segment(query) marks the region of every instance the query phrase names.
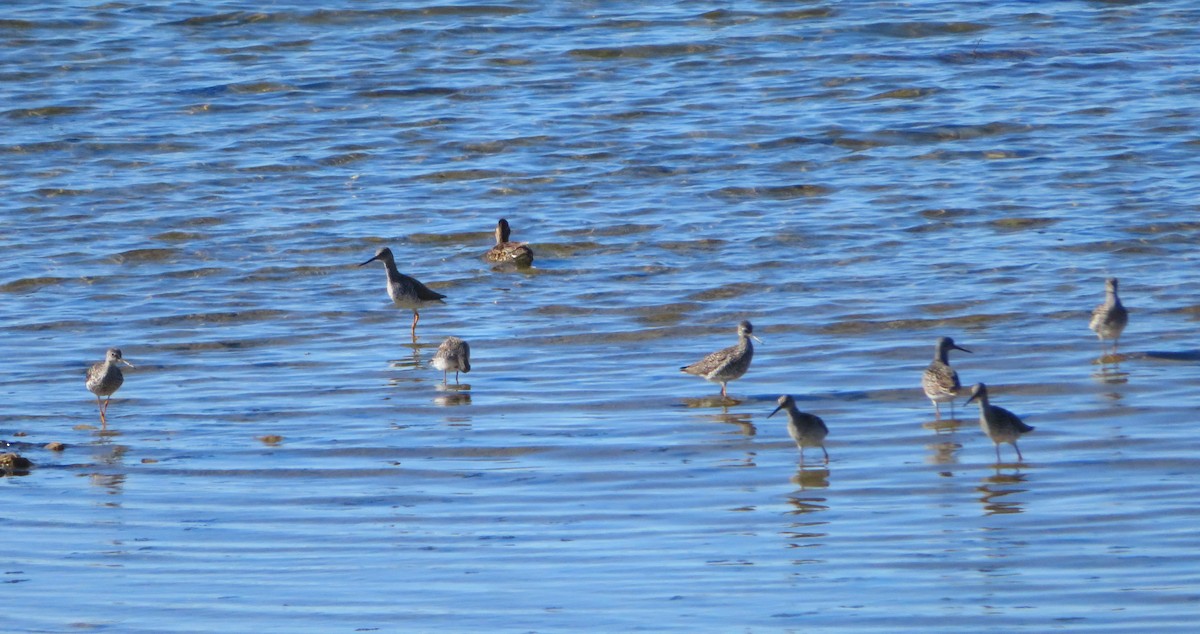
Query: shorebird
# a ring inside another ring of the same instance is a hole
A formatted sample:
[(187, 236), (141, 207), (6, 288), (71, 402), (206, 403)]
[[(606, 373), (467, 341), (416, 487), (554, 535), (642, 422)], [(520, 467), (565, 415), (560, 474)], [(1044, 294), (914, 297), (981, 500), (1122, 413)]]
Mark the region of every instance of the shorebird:
[(980, 407), (980, 424), (982, 429), (995, 444), (997, 464), (1000, 460), (1000, 443), (1010, 443), (1016, 450), (1019, 462), (1023, 460), (1017, 441), (1022, 434), (1033, 431), (1034, 427), (1025, 424), (1021, 419), (1011, 412), (1001, 407), (990, 404), (986, 384), (978, 383), (971, 387), (972, 394), (967, 403), (977, 399)]
[(502, 218), (498, 222), (495, 231), (496, 244), (484, 256), (487, 261), (503, 264), (510, 264), (523, 268), (531, 266), (534, 258), (533, 251), (525, 242), (509, 242), (511, 231), (508, 221)]
[(697, 362), (681, 368), (682, 372), (698, 376), (721, 384), (721, 396), (727, 399), (727, 383), (744, 375), (749, 368), (753, 355), (753, 345), (750, 340), (752, 338), (762, 343), (753, 333), (753, 327), (749, 321), (741, 321), (738, 326), (739, 343), (712, 353)]
[(458, 381), (458, 372), (469, 373), (471, 369), (469, 357), (470, 353), (470, 348), (467, 342), (458, 337), (452, 336), (444, 340), (440, 345), (431, 363), (436, 369), (443, 370), (444, 374), (443, 384), (447, 383), (448, 371), (452, 370), (456, 372), (456, 385)]
[(951, 402), (951, 418), (953, 418), (954, 401), (962, 387), (956, 371), (949, 364), (948, 354), (951, 349), (959, 350), (970, 353), (970, 351), (957, 345), (951, 337), (940, 337), (936, 343), (934, 359), (924, 371), (922, 379), (922, 384), (925, 394), (934, 403), (936, 419), (940, 420), (940, 402)]
[(384, 247), (377, 250), (375, 256), (358, 266), (363, 266), (377, 260), (382, 261), (386, 269), (388, 294), (396, 306), (413, 310), (414, 316), (411, 329), (415, 341), (415, 329), (419, 320), (419, 309), (437, 303), (443, 303), (442, 299), (447, 296), (431, 290), (419, 281), (398, 271), (392, 252), (389, 248)]
[(815, 415), (799, 411), (792, 396), (784, 395), (778, 398), (778, 407), (766, 418), (769, 418), (782, 409), (786, 411), (789, 420), (788, 425), (788, 433), (795, 442), (800, 452), (801, 465), (804, 461), (804, 446), (819, 446), (822, 450), (826, 464), (829, 458), (823, 443), (828, 433), (828, 428), (822, 419)]
[(1096, 333), (1102, 344), (1102, 354), (1107, 353), (1107, 347), (1104, 341), (1109, 339), (1113, 340), (1112, 353), (1116, 353), (1120, 337), (1128, 322), (1128, 312), (1122, 304), (1118, 295), (1118, 279), (1110, 277), (1106, 279), (1105, 284), (1106, 297), (1104, 302), (1094, 309), (1089, 325), (1090, 329)]
[[(102, 429), (106, 429), (106, 412), (111, 396), (123, 385), (124, 376), (118, 365), (122, 363), (132, 368), (133, 364), (123, 359), (121, 350), (114, 348), (107, 349), (105, 360), (96, 363), (87, 370), (85, 384), (88, 390), (96, 395), (102, 425)], [(101, 402), (100, 398), (105, 396), (105, 400)]]

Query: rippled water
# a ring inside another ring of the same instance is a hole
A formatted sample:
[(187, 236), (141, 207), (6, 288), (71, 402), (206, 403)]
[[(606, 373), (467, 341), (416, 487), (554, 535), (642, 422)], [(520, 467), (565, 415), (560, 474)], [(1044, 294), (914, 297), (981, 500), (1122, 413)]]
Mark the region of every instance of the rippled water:
[[(36, 466), (3, 484), (5, 630), (54, 632), (671, 630), (678, 631), (1190, 631), (1199, 600), (1196, 421), (1198, 173), (1196, 8), (1185, 2), (913, 3), (597, 3), (402, 4), (371, 2), (309, 3), (17, 3), (0, 15), (0, 159), (5, 438)], [(1038, 428), (998, 462), (969, 405), (937, 424), (918, 380), (942, 334), (974, 351), (951, 357), (965, 383), (988, 382), (994, 400)], [(731, 343), (744, 317), (765, 341), (724, 407), (714, 386), (677, 369)], [(386, 244), (405, 270), (449, 297), (445, 306), (425, 309), (413, 343), (407, 313), (389, 305), (381, 266), (356, 267)], [(830, 424), (828, 466), (810, 452), (803, 468), (779, 418), (765, 419), (783, 392)], [(1116, 363), (1104, 363), (1086, 320), (1112, 274), (1133, 314)], [(81, 372), (113, 345), (132, 361), (104, 434)], [(501, 216), (538, 254), (532, 271), (494, 272), (480, 259)], [(453, 333), (471, 342), (473, 371), (449, 390), (428, 363), (441, 339)]]

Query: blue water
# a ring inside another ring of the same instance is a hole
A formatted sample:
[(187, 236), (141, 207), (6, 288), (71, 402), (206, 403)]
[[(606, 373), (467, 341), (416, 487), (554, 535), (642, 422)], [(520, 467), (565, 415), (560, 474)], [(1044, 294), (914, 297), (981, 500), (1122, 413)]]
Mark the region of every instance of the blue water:
[[(17, 3), (0, 13), (0, 184), (3, 438), (35, 467), (0, 479), (7, 543), (0, 565), (7, 632), (376, 631), (1043, 631), (1079, 627), (1108, 632), (1191, 631), (1197, 606), (1197, 379), (1197, 121), (1195, 28), (1200, 10), (1185, 2), (891, 3), (411, 3), (128, 3)], [(997, 459), (971, 404), (936, 422), (919, 377), (943, 334), (974, 351), (951, 358), (966, 383), (987, 382), (994, 400), (1038, 428)], [(723, 405), (716, 387), (677, 369), (735, 341), (738, 320), (751, 319), (764, 342)], [(448, 296), (446, 305), (423, 309), (414, 342), (408, 312), (389, 305), (379, 264), (357, 267), (383, 245), (395, 251), (400, 269)], [(1132, 317), (1116, 359), (1105, 359), (1086, 322), (1108, 276), (1117, 276)], [(773, 406), (784, 392), (830, 424), (828, 466), (810, 449), (803, 466)], [(82, 372), (114, 345), (132, 362), (103, 432)], [(531, 271), (493, 271), (481, 257), (501, 216), (537, 254)], [(470, 341), (473, 371), (448, 389), (428, 361), (448, 334)]]

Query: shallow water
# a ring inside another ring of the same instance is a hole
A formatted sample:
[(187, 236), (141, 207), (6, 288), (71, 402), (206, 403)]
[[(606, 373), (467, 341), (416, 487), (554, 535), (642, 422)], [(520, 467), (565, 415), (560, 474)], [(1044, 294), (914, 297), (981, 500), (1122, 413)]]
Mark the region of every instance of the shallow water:
[[(1193, 28), (1200, 11), (1183, 2), (677, 4), (649, 9), (637, 3), (390, 4), (224, 3), (180, 6), (128, 3), (12, 6), (0, 20), (0, 114), (9, 124), (0, 151), (0, 295), (4, 302), (4, 437), (36, 467), (4, 479), (6, 630), (55, 632), (660, 630), (841, 631), (1190, 631), (1200, 595), (1196, 534), (1197, 290), (1197, 108)], [(919, 381), (941, 334), (974, 351), (951, 356), (965, 383), (987, 382), (994, 400), (1038, 428), (998, 462), (969, 405), (937, 424)], [(735, 341), (737, 320), (750, 319), (765, 343), (723, 407), (716, 387), (677, 369)], [(403, 269), (449, 297), (446, 306), (425, 309), (413, 343), (408, 312), (389, 305), (381, 265), (357, 266), (386, 244)], [(1109, 275), (1117, 276), (1132, 317), (1116, 363), (1104, 363), (1087, 321)], [(783, 392), (830, 424), (828, 466), (810, 449), (803, 466), (778, 417), (765, 420)], [(112, 345), (133, 362), (103, 433), (81, 373)], [(499, 216), (538, 254), (531, 271), (494, 272), (480, 259)], [(473, 371), (448, 389), (427, 362), (450, 333), (471, 342)]]

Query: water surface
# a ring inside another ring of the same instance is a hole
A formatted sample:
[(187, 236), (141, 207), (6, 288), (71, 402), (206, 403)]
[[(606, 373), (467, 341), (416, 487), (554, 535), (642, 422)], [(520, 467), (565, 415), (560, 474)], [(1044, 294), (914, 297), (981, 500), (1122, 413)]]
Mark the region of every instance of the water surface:
[[(6, 629), (43, 632), (366, 631), (1043, 631), (1081, 626), (1100, 631), (1190, 631), (1197, 605), (1197, 378), (1197, 119), (1194, 31), (1200, 12), (1186, 2), (917, 3), (557, 3), (444, 4), (224, 2), (214, 4), (18, 3), (0, 19), (0, 116), (8, 123), (0, 151), (0, 280), (5, 438), (36, 467), (2, 479), (8, 540), (3, 565)], [(1038, 428), (998, 462), (971, 405), (938, 423), (918, 379), (943, 334), (975, 352), (951, 357), (965, 383), (987, 382), (994, 400)], [(735, 341), (738, 320), (751, 319), (764, 342), (726, 405), (716, 387), (677, 369)], [(356, 266), (387, 245), (403, 270), (448, 296), (447, 305), (424, 310), (414, 343), (408, 313), (389, 305), (381, 265)], [(1104, 363), (1087, 321), (1108, 276), (1117, 276), (1132, 315), (1117, 362)], [(779, 418), (765, 419), (784, 392), (830, 424), (828, 466), (812, 451), (802, 466)], [(110, 409), (104, 434), (81, 372), (113, 345), (135, 364)], [(480, 259), (501, 216), (538, 254), (532, 271), (495, 272)], [(471, 342), (473, 371), (448, 389), (427, 362), (449, 334)]]

